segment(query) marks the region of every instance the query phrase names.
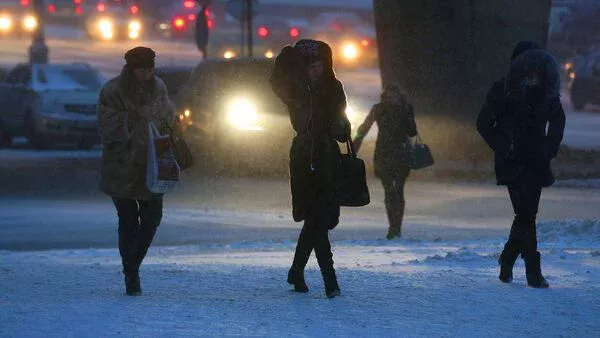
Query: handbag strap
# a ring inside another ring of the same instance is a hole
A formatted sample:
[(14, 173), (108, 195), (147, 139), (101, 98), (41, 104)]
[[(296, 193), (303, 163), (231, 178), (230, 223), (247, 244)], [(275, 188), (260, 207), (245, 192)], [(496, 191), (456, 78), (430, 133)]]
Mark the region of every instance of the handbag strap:
[(155, 136), (159, 137), (162, 136), (156, 126), (151, 120), (149, 123), (149, 127), (152, 133), (154, 133), (154, 137)]
[(423, 144), (422, 139), (419, 133), (417, 133), (416, 137), (415, 144)]
[(347, 143), (346, 141), (347, 153), (350, 157), (355, 158), (357, 157), (353, 141), (352, 142), (352, 138), (348, 138)]

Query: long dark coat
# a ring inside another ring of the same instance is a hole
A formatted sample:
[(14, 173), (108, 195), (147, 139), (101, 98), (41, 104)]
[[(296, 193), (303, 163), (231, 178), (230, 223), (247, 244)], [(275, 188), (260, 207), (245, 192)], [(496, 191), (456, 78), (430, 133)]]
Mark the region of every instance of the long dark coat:
[(375, 175), (380, 178), (386, 180), (393, 180), (402, 177), (406, 177), (409, 172), (409, 137), (413, 137), (417, 135), (417, 129), (414, 116), (414, 108), (403, 95), (399, 102), (395, 103), (385, 102), (381, 102), (373, 106), (365, 121), (358, 129), (357, 141), (362, 142), (362, 138), (367, 134), (374, 122), (378, 124), (378, 132), (375, 149), (374, 158), (374, 163)]
[(319, 226), (326, 226), (330, 229), (336, 226), (339, 221), (340, 208), (336, 194), (336, 177), (340, 160), (340, 150), (337, 142), (346, 142), (350, 134), (350, 124), (345, 114), (346, 98), (342, 84), (335, 77), (332, 66), (331, 49), (326, 44), (315, 41), (325, 65), (325, 71), (322, 81), (315, 85), (310, 85), (302, 73), (306, 67), (301, 54), (295, 47), (286, 47), (277, 59), (271, 82), (274, 91), (287, 106), (291, 122), (296, 134), (290, 150), (290, 178), (294, 220), (298, 222), (305, 220), (310, 214), (318, 212), (321, 218)]
[[(560, 79), (556, 60), (548, 53), (539, 49), (526, 51), (514, 61), (506, 78), (498, 81), (491, 87), (477, 121), (477, 129), (495, 154), (495, 168), (498, 185), (515, 185), (530, 184), (546, 187), (555, 183), (550, 164), (551, 160), (556, 157), (563, 135), (565, 124), (565, 116), (559, 97)], [(540, 86), (525, 86), (525, 79), (532, 70), (540, 73)]]

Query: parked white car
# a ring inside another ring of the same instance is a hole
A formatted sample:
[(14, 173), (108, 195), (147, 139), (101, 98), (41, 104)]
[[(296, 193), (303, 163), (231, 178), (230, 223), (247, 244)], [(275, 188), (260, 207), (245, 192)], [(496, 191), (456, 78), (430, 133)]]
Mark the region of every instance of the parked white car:
[(4, 146), (11, 146), (13, 137), (26, 136), (36, 148), (49, 148), (60, 142), (75, 143), (79, 149), (87, 149), (91, 148), (100, 141), (97, 129), (96, 114), (96, 106), (98, 97), (103, 81), (98, 71), (86, 64), (56, 64), (40, 65), (20, 64), (8, 72), (0, 86), (0, 139)]

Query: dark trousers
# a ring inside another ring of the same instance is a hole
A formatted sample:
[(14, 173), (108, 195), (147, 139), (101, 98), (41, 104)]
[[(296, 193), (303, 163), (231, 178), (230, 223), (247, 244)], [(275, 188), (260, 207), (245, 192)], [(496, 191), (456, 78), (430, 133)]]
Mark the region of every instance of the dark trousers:
[(324, 208), (315, 207), (308, 215), (298, 238), (295, 254), (292, 266), (292, 270), (303, 271), (308, 262), (310, 255), (314, 249), (321, 272), (325, 274), (334, 272), (333, 263), (333, 255), (331, 251), (331, 245), (328, 236), (331, 211)]
[(508, 190), (515, 215), (508, 240), (505, 245), (502, 254), (502, 260), (513, 265), (519, 254), (527, 261), (528, 258), (534, 259), (535, 256), (539, 256), (537, 252), (536, 218), (538, 210), (541, 195), (542, 187), (529, 185), (519, 185), (517, 186), (509, 186)]
[(394, 179), (386, 178), (381, 179), (384, 190), (384, 199), (390, 228), (393, 228), (398, 231), (401, 230), (404, 215), (405, 207), (404, 189), (407, 177), (402, 175)]
[(161, 195), (157, 195), (149, 200), (140, 200), (120, 198), (112, 198), (117, 210), (119, 221), (119, 249), (122, 260), (123, 270), (124, 274), (137, 273), (142, 262), (151, 244), (162, 218), (163, 200)]

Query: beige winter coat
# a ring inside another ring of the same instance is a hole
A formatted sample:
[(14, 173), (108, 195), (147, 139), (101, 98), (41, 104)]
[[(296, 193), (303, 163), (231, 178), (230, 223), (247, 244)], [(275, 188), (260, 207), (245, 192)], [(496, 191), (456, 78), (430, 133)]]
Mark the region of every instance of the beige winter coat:
[[(98, 104), (98, 119), (99, 129), (102, 140), (102, 163), (100, 189), (111, 197), (147, 200), (152, 196), (146, 185), (146, 170), (148, 139), (148, 130), (149, 120), (153, 121), (162, 133), (169, 132), (170, 128), (175, 128), (175, 108), (168, 96), (166, 86), (157, 76), (152, 84), (143, 90), (133, 81), (132, 76), (124, 69), (120, 75), (107, 82), (101, 91)], [(141, 115), (138, 109), (144, 106), (151, 106), (153, 114), (149, 118)]]

